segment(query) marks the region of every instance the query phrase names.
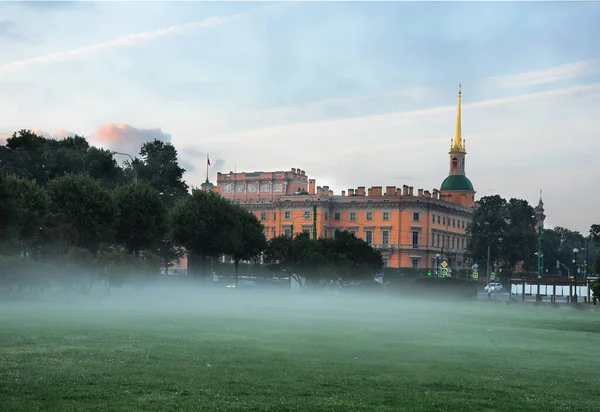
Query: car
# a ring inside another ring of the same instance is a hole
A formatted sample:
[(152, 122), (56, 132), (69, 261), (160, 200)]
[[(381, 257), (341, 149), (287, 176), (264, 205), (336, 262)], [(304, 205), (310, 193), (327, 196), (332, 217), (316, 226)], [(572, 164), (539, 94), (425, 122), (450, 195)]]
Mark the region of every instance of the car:
[(499, 283), (491, 283), (485, 286), (485, 292), (488, 292), (490, 289), (491, 287), (492, 292), (502, 292), (503, 290), (503, 286)]

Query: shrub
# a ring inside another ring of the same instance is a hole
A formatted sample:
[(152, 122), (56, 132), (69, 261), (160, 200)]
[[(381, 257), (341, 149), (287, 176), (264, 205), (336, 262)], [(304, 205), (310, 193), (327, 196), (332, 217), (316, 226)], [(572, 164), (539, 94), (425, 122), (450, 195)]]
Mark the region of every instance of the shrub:
[(474, 299), (477, 295), (477, 287), (473, 282), (458, 278), (453, 277), (443, 278), (426, 276), (406, 282), (402, 285), (395, 282), (388, 284), (387, 290), (393, 293), (399, 293), (406, 296), (427, 298), (444, 299)]

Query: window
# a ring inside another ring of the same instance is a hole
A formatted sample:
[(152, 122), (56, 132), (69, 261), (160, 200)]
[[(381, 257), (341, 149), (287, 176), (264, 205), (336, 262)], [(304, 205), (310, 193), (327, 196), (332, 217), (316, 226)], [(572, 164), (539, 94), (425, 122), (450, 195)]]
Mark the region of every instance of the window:
[(414, 212), (413, 215), (413, 221), (419, 221), (420, 219), (420, 213), (418, 212)]
[(325, 212), (324, 216), (325, 220), (328, 220), (330, 218), (328, 216), (328, 212)]
[(290, 220), (291, 218), (291, 211), (285, 211), (284, 214), (284, 219), (286, 220)]
[(434, 247), (435, 245), (435, 235), (432, 231), (431, 242), (431, 247)]
[(264, 236), (267, 237), (268, 235), (268, 227), (265, 227), (263, 231)]
[(432, 223), (434, 223), (434, 225), (436, 221), (435, 217), (436, 216), (432, 214)]
[(386, 245), (389, 244), (389, 231), (385, 230), (383, 231), (382, 232), (382, 244)]
[(267, 213), (265, 212), (261, 212), (260, 215), (260, 219), (261, 221), (265, 221), (269, 220), (267, 218)]
[(291, 237), (291, 228), (284, 228), (284, 235), (287, 237)]
[(311, 216), (311, 212), (309, 211), (304, 211), (304, 219), (306, 220), (310, 220)]
[(438, 214), (437, 219), (437, 223), (440, 224), (440, 217)]
[(303, 230), (302, 231), (307, 234), (310, 235), (311, 233), (310, 228), (303, 228)]
[(276, 227), (272, 227), (272, 236), (273, 238), (276, 237)]
[(440, 235), (438, 232), (437, 237), (437, 247), (440, 247)]
[(446, 235), (443, 235), (442, 238), (442, 248), (446, 247)]
[(334, 215), (334, 220), (336, 221), (340, 221), (341, 217), (340, 213), (338, 212), (337, 211)]
[(356, 231), (354, 230), (348, 230), (349, 233), (353, 235), (356, 235)]
[(465, 244), (464, 240), (466, 239), (462, 238), (461, 239), (461, 249), (465, 250), (463, 249), (465, 249)]
[(373, 213), (371, 212), (366, 212), (366, 220), (368, 221), (373, 220)]
[(413, 248), (417, 248), (419, 243), (419, 232), (417, 231), (413, 231), (412, 234), (412, 244)]
[(462, 225), (463, 230), (465, 227), (465, 222), (463, 221), (461, 221)]
[(356, 212), (351, 212), (350, 215), (349, 219), (351, 220), (349, 221), (355, 221), (356, 219)]
[(451, 248), (454, 249), (455, 249), (455, 237), (452, 237), (451, 242)]
[(277, 220), (277, 216), (276, 212), (273, 212), (272, 215), (273, 221), (276, 221)]
[(419, 267), (419, 259), (412, 259), (412, 268), (414, 269), (418, 269)]
[(454, 218), (452, 221), (452, 226), (455, 227), (456, 227), (456, 221)]
[(328, 230), (326, 229), (325, 228), (323, 236), (324, 238), (328, 238)]
[(384, 267), (389, 267), (389, 259), (387, 258), (383, 258), (383, 263)]
[(382, 220), (390, 220), (390, 212), (383, 212), (382, 215)]
[(365, 239), (366, 243), (371, 244), (373, 243), (373, 232), (370, 230), (366, 230), (365, 233)]
[(443, 220), (443, 225), (447, 224), (446, 223), (446, 218), (444, 215)]

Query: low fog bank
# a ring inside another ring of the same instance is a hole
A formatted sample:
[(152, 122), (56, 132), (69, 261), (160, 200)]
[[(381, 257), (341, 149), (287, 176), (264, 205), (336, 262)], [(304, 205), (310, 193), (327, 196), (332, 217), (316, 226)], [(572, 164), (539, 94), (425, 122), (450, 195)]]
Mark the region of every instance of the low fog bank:
[(222, 319), (226, 321), (244, 320), (281, 322), (306, 321), (308, 328), (311, 321), (324, 321), (341, 323), (372, 324), (419, 329), (458, 327), (471, 321), (476, 317), (487, 316), (486, 323), (497, 324), (500, 317), (502, 322), (539, 316), (557, 316), (574, 312), (565, 308), (561, 309), (539, 308), (527, 305), (472, 300), (462, 301), (443, 300), (434, 297), (418, 298), (385, 294), (382, 289), (378, 291), (358, 291), (333, 288), (301, 291), (283, 287), (273, 288), (229, 288), (206, 281), (200, 281), (185, 277), (161, 277), (155, 282), (145, 285), (126, 285), (115, 287), (100, 283), (93, 286), (87, 293), (55, 284), (44, 292), (16, 295), (4, 295), (0, 297), (1, 318), (17, 315), (45, 319), (49, 322), (101, 320), (107, 322), (133, 318), (148, 321), (181, 317), (187, 319)]

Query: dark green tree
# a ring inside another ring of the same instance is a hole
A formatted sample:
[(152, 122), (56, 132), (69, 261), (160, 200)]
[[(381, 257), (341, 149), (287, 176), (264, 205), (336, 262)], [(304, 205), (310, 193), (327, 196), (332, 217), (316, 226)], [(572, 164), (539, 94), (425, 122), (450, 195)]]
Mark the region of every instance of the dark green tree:
[(336, 231), (333, 240), (330, 245), (330, 251), (328, 255), (328, 261), (333, 260), (338, 267), (347, 269), (345, 278), (350, 278), (354, 280), (359, 280), (372, 279), (376, 272), (382, 269), (383, 265), (383, 260), (380, 252), (372, 247), (365, 241), (356, 237), (355, 235), (347, 231)]
[(507, 228), (507, 201), (498, 195), (482, 197), (478, 202), (478, 206), (474, 211), (471, 224), (467, 228), (468, 239), (467, 244), (467, 255), (472, 261), (482, 265), (487, 259), (489, 247), (490, 262), (498, 262), (503, 255), (502, 240)]
[(233, 203), (229, 205), (231, 210), (230, 215), (234, 220), (234, 228), (230, 234), (230, 240), (228, 254), (232, 259), (234, 263), (234, 275), (236, 287), (238, 284), (239, 261), (256, 260), (266, 248), (267, 244), (263, 226), (254, 214), (244, 209), (238, 205)]
[(536, 220), (534, 216), (534, 209), (529, 205), (527, 201), (513, 198), (509, 200), (505, 207), (504, 216), (506, 220), (506, 224), (502, 235), (500, 261), (505, 264), (510, 268), (514, 268), (519, 262), (523, 262), (525, 267), (533, 269), (537, 264), (537, 259), (535, 255), (537, 251), (537, 235), (535, 230)]
[(162, 240), (167, 231), (167, 210), (159, 193), (146, 182), (137, 182), (118, 187), (114, 190), (113, 195), (119, 210), (119, 215), (115, 238), (116, 242), (124, 246), (126, 250), (139, 256), (140, 250), (149, 250), (158, 242)]
[(185, 169), (179, 166), (176, 149), (171, 143), (167, 143), (157, 139), (152, 142), (143, 143), (140, 152), (141, 159), (135, 159), (133, 164), (128, 163), (129, 175), (148, 182), (153, 187), (164, 196), (165, 203), (170, 207), (178, 200), (184, 197), (188, 192), (188, 187), (183, 178)]
[(572, 266), (573, 254), (573, 248), (582, 249), (585, 244), (585, 239), (579, 232), (570, 230), (562, 227), (556, 227), (552, 229), (544, 229), (543, 234), (543, 259), (544, 271), (548, 270), (548, 273), (560, 273), (566, 275), (568, 271), (560, 263), (564, 264), (570, 271)]
[(47, 187), (47, 192), (50, 199), (51, 219), (51, 231), (54, 241), (59, 247), (59, 252), (65, 253), (65, 247), (74, 246), (87, 249), (93, 254), (97, 253), (101, 244), (105, 243), (109, 244), (114, 242), (118, 213), (118, 208), (115, 201), (110, 192), (101, 187), (99, 183), (88, 176), (67, 174), (50, 182)]
[(48, 199), (45, 192), (34, 181), (14, 176), (9, 176), (4, 178), (2, 184), (5, 194), (3, 197), (2, 213), (8, 220), (4, 232), (3, 240), (13, 244), (22, 256), (31, 255), (34, 240), (40, 240), (42, 235), (42, 229), (46, 222), (49, 205)]
[(173, 241), (185, 248), (188, 254), (188, 272), (194, 275), (208, 275), (207, 258), (212, 257), (218, 257), (228, 252), (231, 243), (229, 238), (235, 229), (235, 220), (231, 214), (232, 206), (230, 202), (216, 193), (194, 189), (191, 195), (185, 197), (176, 203), (170, 214), (170, 223), (172, 227)]

